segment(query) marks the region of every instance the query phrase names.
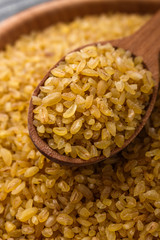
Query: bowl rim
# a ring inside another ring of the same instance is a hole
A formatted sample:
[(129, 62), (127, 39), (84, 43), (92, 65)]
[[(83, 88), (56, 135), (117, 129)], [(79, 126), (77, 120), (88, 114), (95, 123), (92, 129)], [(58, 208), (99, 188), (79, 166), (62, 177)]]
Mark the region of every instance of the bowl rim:
[[(160, 6), (160, 0), (68, 0), (54, 0), (56, 1), (45, 2), (29, 8), (18, 13), (1, 22), (0, 25), (0, 50), (5, 48), (6, 44), (11, 44), (15, 42), (21, 35), (30, 33), (32, 30), (36, 30), (44, 28), (50, 25), (55, 22), (64, 21), (68, 18), (68, 20), (73, 20), (77, 16), (83, 16), (87, 14), (91, 14), (100, 13), (113, 11), (114, 12), (118, 10), (118, 12), (133, 13), (154, 13)], [(60, 15), (58, 20), (58, 16), (53, 16), (50, 22), (44, 21), (44, 17), (48, 18), (52, 14), (56, 15), (56, 10)], [(43, 17), (44, 24), (40, 23), (40, 18)], [(92, 5), (97, 6), (97, 10), (95, 7), (91, 8)], [(64, 11), (69, 9), (69, 14)], [(107, 7), (103, 11), (103, 6)], [(60, 19), (63, 15), (63, 19), (61, 21)], [(83, 6), (83, 11), (81, 10)], [(74, 14), (74, 10), (76, 10)]]

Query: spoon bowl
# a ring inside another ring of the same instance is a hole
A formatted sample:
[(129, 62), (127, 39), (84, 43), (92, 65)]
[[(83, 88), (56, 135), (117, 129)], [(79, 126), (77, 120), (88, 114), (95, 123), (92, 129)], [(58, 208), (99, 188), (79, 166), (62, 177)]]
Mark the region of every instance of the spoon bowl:
[[(155, 84), (152, 95), (144, 116), (143, 117), (139, 125), (132, 136), (124, 142), (123, 146), (119, 148), (117, 147), (111, 151), (111, 156), (112, 156), (119, 152), (123, 149), (130, 143), (131, 143), (140, 132), (146, 123), (154, 107), (158, 91), (159, 79), (159, 64), (158, 62), (160, 46), (160, 31), (158, 31), (160, 23), (160, 11), (158, 11), (144, 26), (131, 36), (120, 39), (108, 41), (93, 43), (82, 46), (76, 49), (72, 52), (80, 50), (87, 46), (97, 45), (98, 43), (102, 44), (111, 43), (112, 46), (116, 48), (122, 48), (131, 52), (133, 56), (143, 56), (143, 61), (145, 68), (149, 70), (152, 74)], [(99, 162), (106, 159), (104, 155), (92, 158), (86, 161), (79, 158), (74, 158), (63, 155), (60, 154), (51, 148), (49, 146), (38, 134), (36, 129), (33, 123), (33, 119), (34, 113), (33, 115), (34, 106), (32, 102), (32, 97), (31, 99), (28, 114), (28, 127), (30, 136), (34, 144), (39, 151), (49, 159), (60, 164), (76, 166), (81, 166), (88, 165)], [(47, 80), (50, 75), (51, 71), (58, 66), (61, 61), (65, 60), (65, 57), (64, 57), (59, 61), (50, 69), (42, 80), (36, 88), (34, 92), (33, 91), (33, 96), (37, 96), (40, 91), (40, 86), (43, 86), (45, 81)]]

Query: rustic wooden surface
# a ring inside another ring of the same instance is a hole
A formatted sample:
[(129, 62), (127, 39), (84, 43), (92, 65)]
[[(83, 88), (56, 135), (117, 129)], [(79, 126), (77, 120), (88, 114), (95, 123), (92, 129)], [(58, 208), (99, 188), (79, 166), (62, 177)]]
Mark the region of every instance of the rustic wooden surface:
[(13, 15), (26, 9), (41, 3), (50, 1), (52, 0), (0, 0), (0, 21), (1, 21)]

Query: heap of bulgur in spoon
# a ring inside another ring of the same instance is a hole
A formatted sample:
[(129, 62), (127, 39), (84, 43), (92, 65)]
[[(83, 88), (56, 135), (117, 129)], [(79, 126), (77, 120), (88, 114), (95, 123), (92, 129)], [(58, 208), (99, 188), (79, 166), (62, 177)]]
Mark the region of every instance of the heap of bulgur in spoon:
[(35, 106), (34, 113), (34, 124), (40, 137), (46, 141), (50, 147), (59, 153), (67, 155), (73, 158), (78, 157), (85, 160), (102, 155), (109, 157), (112, 150), (118, 147), (122, 147), (126, 139), (130, 138), (141, 121), (142, 117), (145, 113), (146, 106), (148, 105), (154, 84), (151, 72), (144, 68), (142, 57), (133, 57), (130, 52), (122, 49), (116, 49), (110, 44), (99, 44), (94, 46), (87, 46), (82, 49), (68, 54), (56, 67), (52, 69), (50, 76), (40, 88), (40, 92), (38, 96), (33, 96), (32, 101)]

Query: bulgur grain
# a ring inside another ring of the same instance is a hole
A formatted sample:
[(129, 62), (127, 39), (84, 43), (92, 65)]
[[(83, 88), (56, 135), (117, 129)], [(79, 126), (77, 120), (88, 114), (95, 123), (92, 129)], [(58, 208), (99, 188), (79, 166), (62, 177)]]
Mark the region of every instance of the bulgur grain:
[[(142, 59), (138, 62), (138, 57), (134, 59), (129, 52), (122, 49), (115, 49), (109, 44), (102, 45), (97, 43), (97, 45), (84, 47), (83, 49), (68, 54), (59, 64), (55, 69), (51, 70), (51, 74), (44, 84), (46, 86), (40, 88), (40, 92), (38, 96), (39, 100), (33, 96), (33, 101), (35, 106), (34, 113), (34, 117), (36, 121), (35, 126), (40, 137), (48, 142), (49, 146), (56, 150), (61, 154), (65, 154), (71, 156), (78, 157), (84, 160), (89, 160), (92, 156), (91, 151), (91, 144), (97, 148), (96, 156), (102, 154), (106, 157), (109, 157), (111, 152), (116, 146), (120, 148), (124, 145), (125, 140), (131, 136), (140, 122), (145, 113), (145, 109), (154, 85), (151, 75), (147, 70), (143, 68)], [(47, 116), (50, 114), (56, 120), (54, 124), (51, 124), (49, 119), (45, 121), (40, 115), (43, 110)], [(107, 129), (110, 134), (109, 139), (104, 140), (104, 129)], [(90, 126), (88, 121), (89, 115), (96, 122)], [(48, 81), (53, 78), (60, 81), (55, 88), (54, 82)], [(56, 111), (57, 107), (56, 102), (61, 105), (61, 111)], [(66, 151), (66, 143), (71, 145), (70, 151)], [(99, 132), (97, 138), (94, 138), (93, 131)], [(53, 132), (45, 132), (49, 127), (53, 128)], [(66, 140), (65, 136), (69, 132), (70, 138)], [(112, 63), (107, 63), (109, 57), (112, 58)], [(54, 141), (55, 135), (63, 138), (56, 138), (59, 140)], [(123, 130), (119, 128), (119, 124), (123, 124)], [(107, 94), (111, 94), (109, 98), (105, 98)], [(65, 70), (71, 68), (71, 73)], [(103, 63), (99, 60), (103, 57)], [(73, 155), (74, 147), (76, 151)], [(113, 69), (110, 72), (108, 68)], [(147, 76), (149, 83), (146, 81)], [(67, 81), (67, 85), (63, 84)], [(90, 143), (86, 140), (90, 139)]]
[[(87, 43), (122, 37), (131, 34), (147, 21), (148, 16), (117, 14), (110, 15), (92, 16), (85, 17), (66, 24), (62, 23), (54, 25), (41, 32), (22, 37), (13, 46), (7, 45), (5, 51), (0, 51), (0, 79), (0, 147), (8, 150), (11, 154), (12, 161), (6, 162), (0, 154), (0, 236), (1, 240), (44, 239), (65, 240), (70, 237), (80, 240), (94, 240), (131, 239), (150, 240), (159, 239), (160, 233), (159, 227), (160, 211), (160, 201), (148, 199), (159, 196), (160, 146), (160, 91), (155, 108), (150, 119), (142, 133), (122, 153), (99, 164), (80, 168), (73, 168), (63, 167), (48, 160), (35, 149), (28, 135), (27, 124), (27, 114), (28, 102), (32, 91), (50, 67), (69, 51)], [(73, 224), (66, 226), (59, 224), (56, 219), (59, 214), (66, 214), (73, 219)], [(33, 208), (38, 209), (24, 222), (20, 220), (28, 208), (25, 207), (31, 203), (33, 199)], [(5, 192), (8, 183), (17, 178), (22, 181), (12, 192)], [(50, 111), (49, 117), (44, 108), (40, 114), (44, 122), (49, 118), (52, 125), (56, 120)], [(38, 172), (30, 177), (24, 177), (26, 170), (32, 167), (38, 167)], [(63, 192), (57, 185), (63, 181), (70, 187), (69, 192)], [(79, 211), (84, 208), (91, 212), (87, 219), (79, 215)], [(92, 66), (93, 70), (97, 67), (99, 61), (89, 60), (88, 67)], [(117, 98), (116, 91), (105, 95), (106, 99), (112, 97)], [(59, 85), (55, 77), (48, 80), (48, 84), (54, 82), (54, 87)], [(88, 115), (87, 124), (94, 125), (96, 121)], [(120, 216), (124, 217), (122, 211), (127, 216), (132, 215), (133, 219), (129, 220), (122, 220)], [(39, 215), (43, 208), (46, 212), (41, 219), (45, 222), (39, 222)], [(123, 224), (122, 228), (114, 232), (110, 231), (115, 224), (119, 227)], [(15, 229), (8, 233), (5, 228), (9, 226), (8, 221)], [(108, 74), (113, 74), (113, 69), (109, 67), (104, 68)], [(77, 188), (78, 184), (84, 185), (89, 191), (83, 188), (83, 192)], [(105, 130), (102, 138), (108, 138), (111, 134)], [(108, 65), (104, 58), (99, 58), (104, 67)], [(79, 223), (79, 217), (82, 222), (86, 219), (88, 227)], [(97, 149), (92, 145), (92, 155), (97, 154)], [(118, 129), (122, 131), (124, 126), (118, 122)], [(128, 115), (128, 121), (132, 121), (132, 111)], [(37, 202), (37, 195), (42, 198), (43, 202)], [(142, 59), (135, 59), (136, 64), (140, 64)], [(90, 82), (81, 90), (89, 89)], [(42, 230), (44, 235), (53, 233), (51, 237), (42, 236)], [(121, 103), (123, 106), (124, 96), (120, 95)], [(65, 70), (72, 74), (72, 67)], [(94, 130), (93, 137), (99, 136)], [(128, 80), (122, 76), (123, 82)], [(65, 80), (65, 84), (69, 84), (69, 80)], [(122, 175), (117, 172), (122, 169)], [(107, 61), (112, 62), (111, 56)], [(85, 76), (82, 80), (85, 84)], [(73, 119), (64, 119), (68, 121)]]

